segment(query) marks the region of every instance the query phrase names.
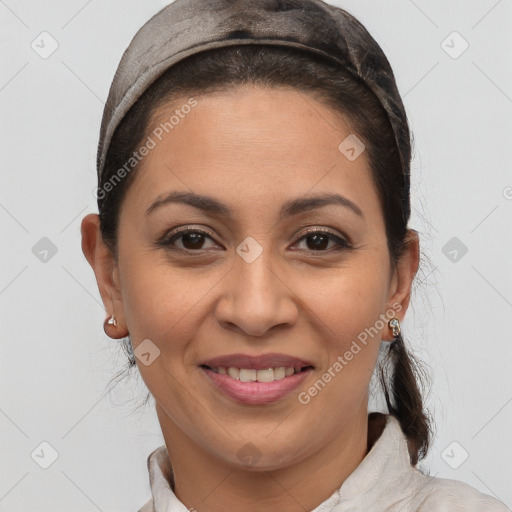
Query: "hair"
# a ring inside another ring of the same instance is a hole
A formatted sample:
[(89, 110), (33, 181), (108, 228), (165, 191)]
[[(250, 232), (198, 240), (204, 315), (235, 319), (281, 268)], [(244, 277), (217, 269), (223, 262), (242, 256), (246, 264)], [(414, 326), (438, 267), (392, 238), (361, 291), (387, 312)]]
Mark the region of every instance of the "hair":
[[(308, 94), (328, 106), (345, 121), (353, 132), (364, 141), (372, 178), (377, 190), (384, 218), (392, 270), (407, 249), (407, 225), (409, 218), (409, 187), (404, 185), (404, 172), (408, 173), (411, 155), (411, 137), (405, 112), (402, 121), (404, 128), (401, 132), (404, 161), (407, 169), (403, 169), (399, 151), (389, 119), (383, 107), (374, 94), (363, 82), (340, 65), (321, 56), (295, 48), (252, 44), (213, 49), (190, 56), (171, 67), (156, 80), (133, 105), (116, 130), (109, 146), (102, 176), (97, 187), (102, 187), (117, 170), (125, 164), (147, 136), (149, 128), (160, 108), (177, 99), (196, 94), (228, 90), (234, 87), (249, 85), (268, 87), (289, 87)], [(424, 377), (419, 364), (400, 338), (388, 345), (383, 364), (379, 363), (379, 381), (382, 385), (389, 413), (397, 418), (408, 441), (411, 464), (417, 465), (418, 459), (425, 457), (429, 447), (431, 434), (430, 418), (424, 407), (420, 385)], [(117, 232), (121, 205), (126, 192), (136, 173), (137, 166), (104, 197), (98, 199), (100, 226), (104, 241), (117, 261)], [(128, 370), (136, 366), (131, 341), (123, 338), (122, 345), (128, 357)], [(392, 366), (392, 375), (385, 369)]]

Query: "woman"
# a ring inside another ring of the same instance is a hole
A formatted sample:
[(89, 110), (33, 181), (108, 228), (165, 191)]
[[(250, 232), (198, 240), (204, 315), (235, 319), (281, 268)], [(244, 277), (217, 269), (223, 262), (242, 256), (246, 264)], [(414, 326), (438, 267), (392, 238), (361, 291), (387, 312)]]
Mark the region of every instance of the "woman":
[[(88, 214), (82, 221), (82, 249), (94, 270), (106, 311), (105, 332), (114, 339), (129, 337), (128, 350), (154, 400), (165, 443), (148, 456), (148, 465), (152, 496), (140, 512), (186, 511), (215, 512), (234, 508), (245, 511), (507, 511), (507, 506), (463, 483), (423, 475), (415, 466), (428, 450), (431, 433), (414, 369), (399, 328), (409, 305), (411, 286), (419, 264), (419, 235), (407, 225), (410, 215), (409, 180), (411, 149), (407, 118), (389, 63), (377, 43), (353, 16), (320, 0), (177, 0), (156, 14), (136, 34), (119, 64), (104, 112), (98, 151), (98, 215)], [(389, 414), (368, 413), (369, 384), (383, 350), (388, 363), (380, 369)]]

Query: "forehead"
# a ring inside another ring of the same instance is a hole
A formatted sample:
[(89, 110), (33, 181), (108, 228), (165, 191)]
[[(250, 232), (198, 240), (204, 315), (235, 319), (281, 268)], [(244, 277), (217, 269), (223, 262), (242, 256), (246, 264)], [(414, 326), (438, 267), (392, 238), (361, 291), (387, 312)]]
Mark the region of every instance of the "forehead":
[[(143, 160), (133, 185), (145, 203), (157, 195), (172, 188), (187, 189), (197, 193), (210, 193), (214, 188), (218, 197), (228, 197), (233, 201), (243, 203), (249, 197), (269, 200), (287, 195), (303, 195), (311, 191), (338, 191), (358, 202), (376, 201), (376, 193), (371, 179), (366, 151), (355, 159), (347, 157), (345, 141), (357, 135), (338, 113), (309, 94), (286, 87), (272, 88), (246, 87), (194, 96), (194, 104), (187, 96), (162, 107), (154, 116), (146, 135), (152, 137), (156, 145)], [(184, 105), (196, 105), (189, 108)]]

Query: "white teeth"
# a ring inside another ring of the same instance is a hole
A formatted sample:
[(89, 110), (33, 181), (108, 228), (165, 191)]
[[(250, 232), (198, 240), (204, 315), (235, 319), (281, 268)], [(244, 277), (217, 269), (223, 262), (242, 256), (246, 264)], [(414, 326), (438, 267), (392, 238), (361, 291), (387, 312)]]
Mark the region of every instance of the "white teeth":
[(239, 377), (240, 381), (245, 382), (252, 382), (256, 381), (256, 374), (258, 372), (254, 369), (240, 369), (239, 373)]
[(276, 380), (280, 380), (284, 378), (285, 378), (285, 373), (286, 371), (285, 367), (278, 367), (274, 369), (274, 379)]
[(256, 374), (256, 379), (260, 382), (270, 382), (274, 381), (274, 379), (275, 371), (270, 368), (271, 369), (258, 370)]
[(239, 376), (240, 370), (237, 368), (233, 367), (229, 367), (227, 370), (227, 374), (234, 379), (239, 380)]
[(264, 369), (260, 370), (231, 367), (226, 368), (224, 367), (213, 368), (213, 370), (220, 374), (227, 375), (236, 380), (239, 380), (243, 382), (272, 382), (275, 380), (280, 380), (295, 373), (295, 369), (292, 367), (280, 367)]

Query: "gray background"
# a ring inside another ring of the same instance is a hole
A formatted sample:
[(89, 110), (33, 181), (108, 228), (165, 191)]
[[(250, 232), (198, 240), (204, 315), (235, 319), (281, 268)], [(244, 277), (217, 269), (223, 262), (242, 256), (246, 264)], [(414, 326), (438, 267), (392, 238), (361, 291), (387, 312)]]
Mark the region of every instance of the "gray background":
[[(147, 455), (164, 441), (152, 407), (131, 412), (147, 392), (138, 375), (117, 385), (106, 394), (108, 381), (125, 363), (120, 347), (103, 333), (104, 312), (92, 270), (80, 250), (80, 218), (97, 209), (93, 192), (96, 183), (95, 155), (103, 106), (119, 59), (138, 28), (168, 2), (160, 1), (93, 0), (45, 1), (0, 0), (0, 65), (1, 151), (0, 227), (2, 235), (0, 277), (1, 350), (0, 365), (0, 511), (134, 511), (150, 497), (146, 461)], [(348, 0), (335, 3), (357, 16), (382, 46), (394, 68), (416, 141), (412, 173), (413, 228), (420, 231), (423, 250), (433, 264), (424, 263), (404, 326), (405, 338), (430, 368), (433, 385), (428, 403), (437, 424), (437, 437), (423, 466), (436, 476), (461, 480), (512, 505), (512, 452), (510, 441), (512, 418), (511, 326), (512, 310), (512, 175), (509, 157), (512, 103), (512, 0), (453, 1), (429, 0)], [(39, 465), (51, 462), (52, 449), (41, 442), (49, 443), (59, 456), (46, 470)], [(40, 55), (51, 49), (52, 39), (59, 45), (52, 55)]]

